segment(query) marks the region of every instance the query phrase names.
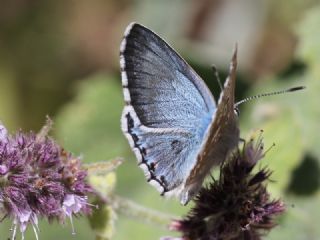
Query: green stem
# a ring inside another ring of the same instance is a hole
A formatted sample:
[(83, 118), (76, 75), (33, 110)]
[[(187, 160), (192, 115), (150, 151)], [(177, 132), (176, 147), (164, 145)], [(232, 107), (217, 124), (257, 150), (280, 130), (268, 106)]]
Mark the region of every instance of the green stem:
[(114, 195), (111, 201), (110, 201), (115, 210), (119, 213), (131, 218), (141, 220), (142, 222), (156, 224), (154, 225), (159, 225), (165, 228), (166, 228), (172, 219), (178, 219), (178, 217), (160, 212), (152, 209), (147, 208), (136, 203), (128, 199), (123, 198), (119, 196)]

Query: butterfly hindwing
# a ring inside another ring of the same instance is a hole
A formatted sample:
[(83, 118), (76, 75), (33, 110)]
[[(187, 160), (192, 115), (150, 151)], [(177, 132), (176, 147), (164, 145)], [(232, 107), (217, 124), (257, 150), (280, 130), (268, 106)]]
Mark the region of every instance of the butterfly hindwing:
[(150, 128), (141, 125), (136, 115), (136, 114), (131, 106), (126, 106), (123, 113), (122, 120), (122, 128), (130, 142), (130, 144), (138, 160), (139, 166), (144, 170), (147, 180), (152, 184), (163, 194), (171, 191), (179, 187), (185, 180), (186, 172), (189, 172), (192, 166), (188, 164), (190, 159), (196, 155), (196, 152), (192, 146), (197, 145), (195, 141), (201, 142), (201, 140), (192, 135), (189, 131), (167, 128), (168, 129)]

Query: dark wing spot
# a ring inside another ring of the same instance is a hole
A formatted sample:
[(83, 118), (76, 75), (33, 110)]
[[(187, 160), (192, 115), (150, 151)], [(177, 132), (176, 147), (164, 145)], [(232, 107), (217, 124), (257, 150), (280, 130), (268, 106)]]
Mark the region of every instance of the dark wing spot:
[(146, 156), (144, 155), (148, 154), (146, 152), (146, 148), (142, 147), (141, 150), (142, 155)]
[(166, 183), (165, 176), (163, 175), (160, 176), (160, 181), (161, 181), (163, 185), (161, 186), (167, 186), (167, 181)]
[(131, 134), (131, 135), (135, 143), (136, 144), (139, 140), (138, 136), (136, 134), (132, 133)]
[(179, 145), (179, 141), (178, 140), (174, 140), (171, 142), (171, 146), (173, 150), (178, 143)]
[(132, 129), (134, 126), (134, 121), (129, 112), (126, 116), (127, 118), (128, 129)]
[(155, 171), (155, 163), (153, 162), (151, 162), (149, 166), (149, 170), (151, 171)]
[(175, 153), (176, 154), (178, 155), (182, 150), (181, 142), (177, 140), (173, 140), (171, 143), (171, 147), (172, 149)]

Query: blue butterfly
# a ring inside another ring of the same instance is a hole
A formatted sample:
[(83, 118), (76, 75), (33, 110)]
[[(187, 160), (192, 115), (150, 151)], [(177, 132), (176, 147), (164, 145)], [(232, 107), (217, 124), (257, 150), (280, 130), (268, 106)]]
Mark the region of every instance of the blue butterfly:
[(164, 195), (175, 195), (179, 197), (182, 204), (187, 204), (200, 189), (205, 178), (213, 167), (220, 164), (234, 148), (238, 145), (239, 139), (238, 116), (234, 98), (237, 62), (237, 49), (234, 51), (230, 66), (229, 75), (225, 82), (217, 104), (205, 83), (197, 74), (168, 44), (152, 31), (143, 26), (132, 22), (126, 29), (120, 48), (120, 62), (122, 83), (125, 105), (121, 120), (121, 127), (138, 160), (139, 166), (143, 169), (149, 183), (156, 187)]

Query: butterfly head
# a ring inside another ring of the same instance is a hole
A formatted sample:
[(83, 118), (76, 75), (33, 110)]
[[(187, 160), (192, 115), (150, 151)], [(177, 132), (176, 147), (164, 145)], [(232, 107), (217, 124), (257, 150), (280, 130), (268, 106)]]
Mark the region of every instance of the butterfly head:
[(236, 116), (239, 116), (240, 115), (240, 111), (238, 106), (234, 106), (234, 112)]

